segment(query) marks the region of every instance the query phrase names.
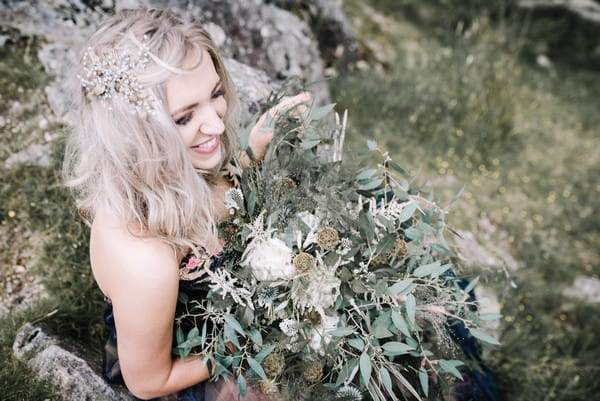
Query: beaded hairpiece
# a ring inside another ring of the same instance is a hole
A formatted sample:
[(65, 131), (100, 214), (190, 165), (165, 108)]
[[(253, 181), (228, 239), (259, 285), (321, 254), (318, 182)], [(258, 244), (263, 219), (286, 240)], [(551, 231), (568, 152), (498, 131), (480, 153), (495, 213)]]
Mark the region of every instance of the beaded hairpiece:
[(144, 68), (150, 60), (150, 55), (146, 45), (142, 42), (139, 52), (133, 55), (127, 52), (120, 53), (114, 50), (103, 54), (99, 57), (94, 54), (91, 48), (87, 49), (83, 56), (83, 76), (78, 75), (87, 98), (91, 100), (96, 97), (105, 102), (109, 110), (111, 110), (110, 100), (115, 96), (120, 96), (133, 106), (139, 115), (143, 118), (155, 111), (154, 100), (140, 84), (133, 71)]

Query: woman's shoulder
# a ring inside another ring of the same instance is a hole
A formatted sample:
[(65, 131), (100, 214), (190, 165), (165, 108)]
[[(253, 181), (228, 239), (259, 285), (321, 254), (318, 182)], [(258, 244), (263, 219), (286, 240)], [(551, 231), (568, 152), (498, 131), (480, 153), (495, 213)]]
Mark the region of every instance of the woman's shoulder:
[(178, 265), (176, 256), (171, 247), (159, 238), (153, 238), (141, 237), (134, 235), (120, 218), (106, 209), (99, 209), (96, 213), (92, 223), (90, 237), (90, 260), (93, 273), (98, 284), (104, 294), (112, 298), (114, 291), (128, 287), (135, 283), (147, 286), (164, 285), (167, 281), (176, 282), (178, 278)]

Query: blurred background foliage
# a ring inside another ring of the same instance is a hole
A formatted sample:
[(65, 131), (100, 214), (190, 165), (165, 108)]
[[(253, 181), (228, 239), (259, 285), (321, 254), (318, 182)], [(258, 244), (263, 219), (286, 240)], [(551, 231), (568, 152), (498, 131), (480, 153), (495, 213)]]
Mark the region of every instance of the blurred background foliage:
[(465, 276), (482, 275), (482, 281), (499, 295), (502, 317), (499, 333), (502, 345), (488, 356), (507, 400), (593, 400), (600, 389), (596, 376), (600, 368), (600, 344), (594, 340), (600, 330), (600, 306), (564, 296), (563, 291), (580, 275), (598, 278), (600, 241), (599, 229), (600, 161), (599, 135), (600, 119), (600, 77), (597, 57), (598, 27), (594, 33), (582, 22), (565, 12), (542, 17), (514, 9), (509, 1), (347, 0), (343, 6), (360, 38), (373, 49), (372, 59), (381, 61), (381, 72), (356, 70), (340, 74), (330, 82), (338, 110), (349, 109), (349, 140), (353, 148), (364, 147), (366, 139), (374, 138), (381, 147), (388, 148), (395, 160), (414, 171), (422, 167), (421, 178), (431, 177), (427, 187), (444, 200), (465, 183), (465, 191), (450, 213), (449, 222), (457, 228), (478, 232), (482, 220), (507, 233), (506, 248), (519, 263), (515, 271), (500, 271), (482, 266), (465, 269)]
[[(600, 121), (599, 29), (563, 11), (540, 14), (516, 9), (511, 0), (344, 0), (344, 8), (358, 36), (372, 51), (366, 59), (374, 67), (338, 65), (338, 75), (329, 80), (337, 110), (349, 109), (348, 146), (363, 149), (367, 139), (375, 139), (400, 164), (414, 173), (421, 169), (419, 181), (442, 200), (448, 200), (464, 184), (466, 188), (461, 198), (453, 205), (449, 223), (462, 230), (481, 231), (482, 220), (506, 235), (494, 238), (518, 261), (516, 269), (500, 269), (485, 266), (467, 267), (463, 273), (466, 277), (482, 276), (482, 283), (498, 295), (503, 316), (498, 332), (502, 345), (488, 353), (488, 361), (496, 372), (505, 400), (592, 400), (600, 390), (600, 343), (595, 339), (600, 331), (600, 305), (565, 296), (563, 292), (579, 276), (598, 278), (600, 253), (599, 219), (595, 216), (600, 204), (600, 153), (598, 129)], [(0, 149), (0, 236), (9, 240), (0, 242), (0, 281), (9, 282), (7, 265), (28, 264), (35, 266), (35, 274), (48, 290), (50, 296), (25, 311), (14, 311), (0, 318), (0, 400), (29, 400), (54, 399), (53, 390), (34, 380), (23, 364), (13, 359), (11, 348), (16, 330), (24, 321), (35, 321), (77, 344), (89, 344), (86, 352), (90, 358), (99, 358), (104, 333), (101, 320), (102, 300), (90, 274), (87, 250), (87, 229), (77, 218), (70, 196), (61, 188), (58, 169), (61, 162), (65, 127), (51, 119), (42, 88), (50, 81), (36, 58), (38, 47), (36, 40), (2, 29), (8, 40), (0, 49), (0, 108), (2, 131)], [(4, 163), (11, 155), (39, 139), (43, 131), (56, 131), (47, 166)]]

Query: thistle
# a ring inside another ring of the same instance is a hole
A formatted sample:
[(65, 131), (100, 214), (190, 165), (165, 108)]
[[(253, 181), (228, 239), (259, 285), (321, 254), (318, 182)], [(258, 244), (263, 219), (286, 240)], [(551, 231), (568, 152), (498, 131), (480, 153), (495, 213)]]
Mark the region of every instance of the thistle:
[(229, 210), (230, 214), (234, 214), (236, 210), (241, 210), (244, 206), (244, 198), (243, 194), (241, 190), (236, 188), (230, 188), (225, 194), (225, 200), (224, 198), (225, 205)]
[(317, 233), (317, 242), (320, 247), (325, 250), (331, 250), (335, 248), (340, 241), (338, 231), (331, 227), (322, 227)]
[(355, 387), (351, 385), (345, 385), (337, 390), (337, 398), (347, 401), (362, 401), (363, 397), (361, 391)]
[(260, 289), (256, 292), (257, 302), (258, 306), (263, 307), (267, 307), (272, 305), (275, 300), (279, 295), (279, 291), (275, 288), (269, 287), (265, 287)]

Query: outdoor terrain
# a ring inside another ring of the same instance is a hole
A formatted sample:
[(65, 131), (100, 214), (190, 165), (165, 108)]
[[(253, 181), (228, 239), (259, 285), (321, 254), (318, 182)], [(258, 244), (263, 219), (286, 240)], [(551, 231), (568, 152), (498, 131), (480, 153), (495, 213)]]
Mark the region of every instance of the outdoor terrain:
[[(451, 209), (449, 220), (455, 227), (475, 232), (490, 247), (500, 246), (517, 260), (517, 269), (481, 266), (465, 269), (466, 276), (482, 275), (481, 282), (496, 290), (503, 315), (499, 334), (502, 345), (489, 356), (507, 400), (590, 400), (599, 393), (600, 347), (596, 337), (600, 329), (600, 306), (562, 295), (578, 276), (598, 277), (600, 273), (600, 221), (595, 213), (600, 207), (600, 74), (588, 65), (573, 60), (567, 52), (562, 59), (548, 59), (543, 51), (547, 37), (524, 31), (526, 23), (514, 15), (498, 16), (502, 10), (481, 2), (379, 1), (364, 2), (353, 0), (343, 4), (360, 38), (381, 52), (374, 55), (385, 61), (384, 74), (370, 71), (341, 74), (330, 83), (339, 109), (349, 109), (349, 142), (352, 147), (364, 147), (366, 140), (373, 138), (401, 164), (412, 171), (422, 168), (419, 181), (431, 180), (424, 186), (446, 201), (465, 184), (464, 193)], [(567, 38), (576, 50), (577, 37)]]
[[(549, 30), (577, 49), (578, 38), (556, 24), (545, 30), (531, 22), (479, 1), (442, 1), (346, 0), (343, 5), (360, 39), (375, 50), (367, 59), (380, 68), (343, 70), (329, 81), (338, 110), (349, 109), (348, 146), (363, 149), (367, 139), (373, 139), (413, 174), (421, 169), (417, 182), (446, 202), (465, 184), (463, 195), (451, 208), (450, 223), (459, 229), (472, 231), (490, 247), (507, 253), (518, 262), (503, 267), (482, 265), (465, 267), (464, 276), (481, 275), (481, 282), (499, 298), (503, 317), (498, 332), (502, 345), (489, 353), (488, 361), (496, 372), (506, 400), (592, 400), (600, 390), (600, 343), (595, 339), (600, 331), (600, 305), (563, 294), (579, 276), (597, 278), (600, 274), (600, 222), (595, 213), (600, 207), (600, 113), (600, 75), (581, 53), (551, 46), (562, 41), (546, 36)], [(50, 296), (31, 304), (24, 293), (23, 305), (0, 317), (0, 400), (54, 400), (53, 389), (35, 381), (23, 364), (13, 359), (11, 348), (16, 330), (26, 321), (40, 322), (51, 331), (86, 345), (91, 358), (99, 356), (103, 335), (101, 297), (90, 275), (87, 251), (87, 229), (78, 220), (68, 194), (60, 186), (59, 172), (65, 128), (51, 116), (43, 91), (49, 80), (37, 59), (38, 42), (5, 29), (0, 34), (6, 40), (0, 51), (0, 302), (24, 286), (33, 290), (43, 285)], [(32, 163), (13, 163), (14, 155), (26, 149)], [(42, 138), (51, 144), (46, 147), (31, 146)]]

